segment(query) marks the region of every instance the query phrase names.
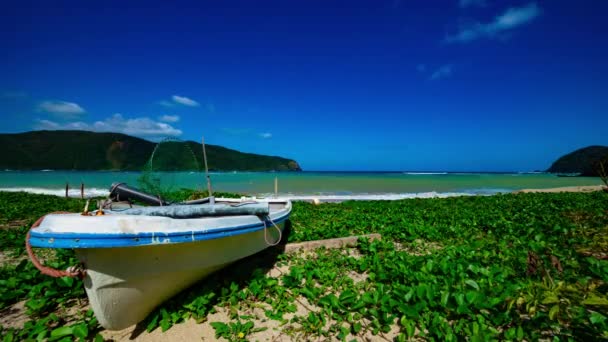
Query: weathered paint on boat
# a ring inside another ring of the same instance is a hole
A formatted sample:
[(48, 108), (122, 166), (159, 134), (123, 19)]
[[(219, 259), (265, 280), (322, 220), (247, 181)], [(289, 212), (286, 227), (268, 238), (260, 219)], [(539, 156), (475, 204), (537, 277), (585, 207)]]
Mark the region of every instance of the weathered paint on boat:
[[(268, 243), (279, 239), (279, 232), (271, 226), (273, 221), (282, 231), (291, 211), (291, 202), (271, 204), (270, 220), (264, 221), (254, 215), (227, 217), (209, 217), (197, 219), (174, 219), (158, 217), (143, 217), (114, 214), (101, 217), (94, 217), (71, 215), (49, 215), (38, 228), (32, 229), (31, 245), (38, 247), (74, 248), (79, 259), (85, 266), (87, 271), (84, 284), (91, 305), (100, 324), (108, 330), (120, 330), (140, 322), (159, 304), (211, 273), (233, 262), (258, 252), (268, 247)], [(95, 234), (102, 225), (104, 233)], [(263, 232), (267, 226), (266, 238)]]

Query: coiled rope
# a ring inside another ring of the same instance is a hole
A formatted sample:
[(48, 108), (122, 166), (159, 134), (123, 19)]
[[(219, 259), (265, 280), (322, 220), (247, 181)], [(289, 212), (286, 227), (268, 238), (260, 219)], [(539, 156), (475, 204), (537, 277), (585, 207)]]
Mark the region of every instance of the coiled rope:
[[(275, 222), (273, 222), (269, 215), (264, 218), (262, 218), (262, 220), (264, 224), (264, 238), (267, 245), (271, 247), (278, 245), (282, 239), (282, 233), (281, 229), (277, 226)], [(279, 235), (278, 239), (274, 242), (269, 242), (269, 240), (267, 234), (268, 228), (266, 224), (266, 220), (268, 220), (274, 226), (277, 231)]]
[[(86, 275), (86, 271), (80, 266), (72, 266), (68, 267), (65, 271), (42, 265), (34, 253), (30, 242), (31, 229), (38, 227), (42, 221), (46, 216), (46, 214), (37, 220), (28, 231), (25, 240), (25, 245), (27, 253), (30, 259), (36, 268), (42, 273), (49, 276), (58, 278), (61, 277), (74, 277), (82, 278)], [(49, 214), (68, 214), (71, 212), (57, 211)]]

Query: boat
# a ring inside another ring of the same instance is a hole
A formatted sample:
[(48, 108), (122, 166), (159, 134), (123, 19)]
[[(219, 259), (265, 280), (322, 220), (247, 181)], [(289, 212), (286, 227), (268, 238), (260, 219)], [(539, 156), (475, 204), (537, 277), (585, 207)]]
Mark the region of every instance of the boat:
[[(49, 214), (38, 220), (26, 237), (26, 248), (33, 262), (43, 273), (55, 276), (81, 276), (91, 306), (101, 326), (109, 330), (121, 330), (141, 321), (161, 303), (213, 272), (243, 258), (254, 254), (279, 243), (285, 223), (288, 219), (291, 211), (291, 202), (287, 200), (264, 200), (215, 198), (172, 204), (123, 184), (114, 184), (111, 189), (111, 201), (104, 203), (100, 209), (93, 212)], [(65, 271), (51, 270), (38, 262), (31, 247), (74, 249), (83, 269), (71, 268)], [(139, 200), (156, 206), (135, 206), (120, 203), (135, 196)]]

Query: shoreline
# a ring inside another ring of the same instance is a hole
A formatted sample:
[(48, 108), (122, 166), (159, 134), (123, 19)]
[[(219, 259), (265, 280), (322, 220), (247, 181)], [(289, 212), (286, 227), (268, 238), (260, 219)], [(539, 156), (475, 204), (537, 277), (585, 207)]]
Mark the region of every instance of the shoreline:
[[(442, 198), (466, 196), (490, 196), (499, 194), (540, 193), (581, 192), (589, 192), (600, 191), (606, 186), (602, 185), (583, 185), (579, 186), (572, 186), (545, 188), (503, 189), (494, 188), (490, 189), (473, 189), (461, 191), (452, 191), (440, 192), (436, 191), (393, 193), (362, 193), (340, 194), (324, 193), (326, 194), (303, 194), (279, 193), (277, 199), (285, 200), (310, 202), (314, 201), (327, 202), (340, 202), (352, 200), (359, 201), (388, 201), (408, 199)], [(65, 189), (34, 187), (2, 187), (0, 192), (24, 192), (33, 194), (52, 195), (59, 197), (65, 197)], [(109, 195), (108, 189), (94, 188), (89, 188), (84, 190), (84, 198), (104, 197)], [(268, 193), (261, 193), (259, 194), (245, 194), (244, 197), (259, 198), (274, 198), (274, 194)], [(80, 189), (73, 188), (68, 190), (68, 197), (73, 198), (81, 198)]]

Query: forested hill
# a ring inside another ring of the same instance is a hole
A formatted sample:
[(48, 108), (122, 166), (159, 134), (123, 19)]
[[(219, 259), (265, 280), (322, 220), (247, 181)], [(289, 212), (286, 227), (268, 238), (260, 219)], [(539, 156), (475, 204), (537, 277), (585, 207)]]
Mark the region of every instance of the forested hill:
[(565, 155), (556, 160), (546, 172), (559, 173), (580, 173), (584, 176), (597, 176), (597, 170), (598, 162), (603, 161), (608, 166), (608, 146), (588, 146)]
[[(43, 169), (64, 170), (142, 170), (149, 160), (157, 144), (146, 140), (118, 133), (100, 133), (84, 131), (34, 131), (14, 134), (0, 134), (0, 169), (23, 170), (39, 170)], [(245, 153), (219, 146), (206, 144), (209, 169), (219, 171), (301, 171), (297, 161), (280, 157)], [(182, 170), (192, 170), (194, 165), (200, 168), (202, 164), (202, 147), (200, 143), (189, 141), (184, 144), (173, 143), (163, 143), (155, 155), (155, 168), (162, 166), (167, 170), (173, 171)], [(180, 162), (162, 163), (163, 159), (169, 157)]]

